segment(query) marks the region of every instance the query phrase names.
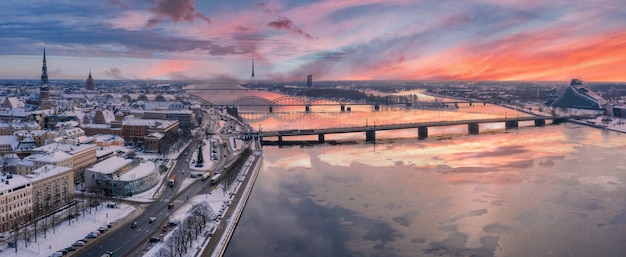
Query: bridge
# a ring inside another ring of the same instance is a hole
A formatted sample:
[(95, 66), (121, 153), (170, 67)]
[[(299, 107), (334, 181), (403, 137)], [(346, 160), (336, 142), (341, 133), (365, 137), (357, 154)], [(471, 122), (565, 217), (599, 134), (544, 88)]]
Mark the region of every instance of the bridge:
[[(393, 95), (386, 96), (379, 102), (356, 101), (348, 99), (314, 97), (316, 98), (309, 98), (298, 96), (285, 95), (272, 100), (262, 97), (253, 95), (251, 96), (245, 96), (237, 99), (231, 104), (225, 104), (228, 106), (234, 106), (238, 108), (253, 107), (258, 107), (267, 108), (269, 113), (274, 113), (274, 107), (283, 107), (287, 106), (291, 107), (298, 106), (304, 107), (304, 112), (311, 112), (313, 106), (338, 106), (341, 112), (347, 111), (351, 111), (350, 106), (373, 106), (375, 110), (379, 110), (381, 105), (393, 105), (397, 104), (426, 106), (441, 107), (451, 105), (458, 106), (458, 104), (468, 104), (471, 106), (476, 101), (466, 100), (458, 100), (446, 101), (428, 102), (412, 101), (405, 97)], [(200, 104), (204, 107), (210, 107), (222, 105), (203, 100)], [(487, 102), (481, 102), (484, 106)]]
[(417, 128), (417, 133), (418, 139), (424, 139), (428, 137), (428, 128), (433, 127), (463, 125), (468, 125), (468, 134), (473, 135), (479, 134), (479, 124), (484, 123), (494, 123), (505, 122), (505, 129), (513, 129), (518, 128), (520, 121), (534, 121), (535, 126), (545, 126), (547, 120), (552, 120), (552, 124), (558, 124), (566, 121), (573, 117), (565, 116), (528, 116), (524, 117), (479, 119), (446, 121), (418, 122), (412, 123), (382, 125), (372, 126), (361, 126), (332, 128), (310, 129), (300, 129), (273, 131), (264, 131), (260, 133), (263, 138), (270, 137), (277, 137), (277, 141), (281, 144), (283, 137), (289, 136), (297, 136), (318, 135), (318, 143), (324, 143), (325, 134), (354, 133), (364, 132), (366, 137), (366, 142), (374, 142), (376, 139), (376, 131), (395, 130)]

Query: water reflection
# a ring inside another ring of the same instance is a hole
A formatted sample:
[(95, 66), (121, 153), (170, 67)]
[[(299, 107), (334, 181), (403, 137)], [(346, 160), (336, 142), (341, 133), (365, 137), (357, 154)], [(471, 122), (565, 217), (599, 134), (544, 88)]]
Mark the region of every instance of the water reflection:
[(455, 135), (445, 140), (430, 139), (419, 141), (414, 139), (384, 140), (375, 145), (362, 144), (297, 148), (264, 147), (265, 160), (262, 172), (225, 256), (618, 256), (625, 252), (626, 200), (621, 196), (626, 195), (626, 162), (623, 157), (626, 141), (623, 134), (566, 124), (539, 128), (523, 128), (514, 133), (498, 133), (475, 136)]
[[(532, 122), (517, 130), (504, 131), (501, 124), (481, 124), (481, 135), (469, 136), (465, 125), (429, 129), (429, 139), (415, 140), (416, 130), (409, 130), (377, 133), (377, 144), (325, 145), (307, 148), (291, 147), (285, 148), (265, 147), (263, 168), (225, 256), (568, 256), (622, 256), (626, 251), (626, 198), (626, 157), (626, 135), (570, 124), (532, 128)], [(269, 115), (266, 119), (255, 121), (251, 126), (271, 130), (313, 128), (460, 119), (522, 116), (514, 111), (494, 105), (474, 105), (452, 110), (420, 110), (389, 106), (380, 111), (356, 108), (349, 112), (330, 110), (308, 113), (285, 107), (280, 116)], [(362, 141), (364, 134), (327, 135), (326, 139)], [(204, 97), (236, 100), (242, 96), (209, 94)], [(259, 93), (271, 100), (280, 95), (269, 95)], [(301, 120), (288, 117), (302, 115)]]

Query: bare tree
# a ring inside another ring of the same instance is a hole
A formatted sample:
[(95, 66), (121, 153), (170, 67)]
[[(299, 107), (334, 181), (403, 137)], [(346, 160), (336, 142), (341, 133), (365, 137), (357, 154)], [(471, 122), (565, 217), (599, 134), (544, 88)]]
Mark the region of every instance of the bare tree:
[(23, 233), (22, 228), (23, 230), (23, 219), (21, 216), (17, 215), (16, 214), (10, 223), (11, 229), (11, 237), (15, 245), (15, 251), (17, 254), (18, 250), (18, 240), (22, 233)]

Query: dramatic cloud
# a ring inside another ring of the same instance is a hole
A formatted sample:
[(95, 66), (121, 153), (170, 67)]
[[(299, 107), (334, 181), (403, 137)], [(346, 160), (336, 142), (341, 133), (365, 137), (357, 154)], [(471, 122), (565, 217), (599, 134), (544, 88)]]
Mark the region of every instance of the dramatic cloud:
[(196, 17), (201, 19), (210, 24), (211, 20), (203, 14), (196, 11), (195, 4), (195, 0), (158, 0), (155, 4), (150, 10), (153, 12), (159, 17), (169, 18), (171, 20), (175, 23), (182, 21), (193, 22)]
[(268, 26), (272, 27), (276, 29), (282, 29), (290, 31), (301, 35), (307, 38), (308, 39), (313, 39), (313, 36), (305, 32), (301, 29), (294, 25), (292, 21), (285, 17), (280, 17), (278, 20), (268, 23)]
[[(268, 0), (260, 2), (253, 0), (223, 1), (167, 0), (130, 1), (112, 0), (65, 1), (61, 3), (46, 1), (25, 0), (21, 1), (0, 1), (0, 45), (0, 55), (11, 62), (0, 62), (0, 76), (22, 77), (37, 72), (33, 60), (39, 60), (43, 45), (49, 46), (49, 63), (72, 76), (84, 77), (83, 66), (90, 66), (96, 72), (114, 78), (121, 75), (110, 68), (117, 67), (140, 78), (170, 78), (197, 77), (203, 74), (233, 74), (244, 79), (249, 76), (251, 53), (255, 51), (257, 79), (271, 79), (302, 80), (311, 73), (318, 80), (355, 79), (401, 79), (412, 80), (435, 79), (468, 80), (567, 80), (571, 77), (581, 77), (588, 81), (626, 81), (626, 37), (623, 27), (626, 22), (621, 0), (593, 0), (517, 1), (473, 0), (452, 2), (431, 0), (322, 0), (300, 1)], [(182, 60), (203, 61), (179, 69), (174, 65), (157, 65), (165, 60)], [(58, 56), (65, 56), (60, 62)]]

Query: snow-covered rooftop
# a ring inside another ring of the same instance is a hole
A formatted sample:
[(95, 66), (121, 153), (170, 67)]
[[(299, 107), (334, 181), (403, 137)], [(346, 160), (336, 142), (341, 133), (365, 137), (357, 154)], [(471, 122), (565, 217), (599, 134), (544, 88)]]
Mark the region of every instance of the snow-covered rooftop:
[(71, 155), (65, 152), (61, 151), (56, 151), (52, 152), (48, 152), (40, 153), (33, 154), (25, 158), (25, 160), (34, 161), (34, 162), (53, 163), (57, 163), (66, 160), (70, 159), (73, 157)]
[[(12, 175), (8, 175), (0, 176), (0, 191), (3, 191), (14, 188), (29, 184), (31, 182), (25, 177), (20, 175), (10, 174)], [(10, 181), (7, 185), (6, 181)], [(12, 177), (9, 179), (7, 178)]]
[(101, 147), (97, 148), (96, 153), (96, 157), (99, 158), (118, 151), (124, 151), (125, 153), (126, 148), (122, 146), (109, 146), (107, 147)]
[(119, 180), (124, 181), (133, 181), (139, 178), (147, 176), (154, 172), (156, 168), (156, 164), (151, 161), (148, 161), (140, 163), (140, 165), (130, 170), (119, 177)]
[(17, 136), (0, 136), (0, 145), (11, 145), (13, 149), (15, 149), (19, 142), (17, 138)]
[(71, 168), (59, 166), (51, 165), (46, 165), (34, 170), (32, 174), (26, 175), (32, 182), (38, 181), (56, 175), (64, 173), (70, 170)]
[(123, 121), (123, 125), (126, 126), (145, 126), (161, 128), (166, 128), (178, 121), (163, 120), (149, 119), (139, 119), (133, 118), (135, 119), (126, 119)]
[(92, 167), (88, 169), (102, 174), (110, 174), (116, 171), (129, 164), (134, 160), (130, 159), (126, 159), (121, 157), (115, 156), (100, 162), (92, 166)]
[(63, 151), (68, 153), (71, 154), (82, 151), (89, 148), (95, 147), (95, 145), (91, 144), (83, 144), (77, 145), (73, 144), (51, 143), (34, 149), (34, 151), (48, 152)]

